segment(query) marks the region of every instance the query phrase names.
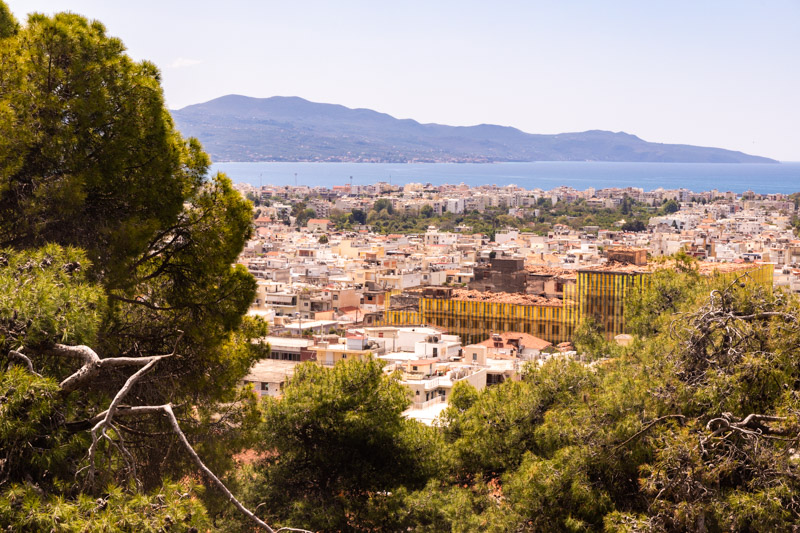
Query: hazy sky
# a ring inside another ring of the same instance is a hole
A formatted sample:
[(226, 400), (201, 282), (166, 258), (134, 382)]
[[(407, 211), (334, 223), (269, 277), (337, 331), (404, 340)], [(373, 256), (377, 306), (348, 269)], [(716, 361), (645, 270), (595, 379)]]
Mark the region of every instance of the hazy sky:
[(178, 108), (232, 93), (260, 97), (296, 95), (314, 101), (369, 108), (403, 118), (454, 125), (489, 123), (513, 126), (531, 133), (554, 133), (600, 129), (633, 133), (648, 141), (716, 146), (789, 161), (800, 161), (800, 0), (529, 1), (480, 0), (327, 1), (163, 0), (5, 0), (21, 21), (28, 12), (73, 11), (104, 22), (110, 34), (121, 38), (134, 58), (151, 60), (161, 67), (168, 106)]

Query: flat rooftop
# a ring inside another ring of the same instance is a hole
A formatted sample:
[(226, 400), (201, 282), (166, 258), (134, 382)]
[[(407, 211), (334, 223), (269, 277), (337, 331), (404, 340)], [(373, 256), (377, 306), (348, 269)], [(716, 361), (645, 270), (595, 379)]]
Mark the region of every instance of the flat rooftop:
[(280, 383), (291, 377), (294, 373), (295, 369), (299, 362), (266, 359), (262, 359), (255, 363), (251, 368), (244, 380), (249, 381), (276, 383)]
[(410, 408), (403, 412), (402, 415), (407, 418), (416, 420), (428, 426), (432, 426), (442, 411), (448, 407), (448, 404), (444, 402), (435, 402), (423, 409), (416, 409)]
[(279, 347), (296, 348), (298, 349), (308, 347), (314, 344), (314, 340), (288, 337), (268, 336), (260, 339), (261, 341), (269, 343), (272, 346)]

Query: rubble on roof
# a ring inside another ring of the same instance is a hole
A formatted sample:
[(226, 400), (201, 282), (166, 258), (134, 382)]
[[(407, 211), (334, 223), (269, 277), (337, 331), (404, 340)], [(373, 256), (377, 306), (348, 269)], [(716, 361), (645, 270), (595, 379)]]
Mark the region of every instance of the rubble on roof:
[(477, 301), (483, 302), (506, 303), (520, 305), (546, 305), (559, 306), (563, 305), (563, 301), (555, 298), (549, 298), (532, 295), (516, 293), (490, 292), (485, 292), (468, 289), (454, 289), (452, 295), (452, 299), (456, 300)]

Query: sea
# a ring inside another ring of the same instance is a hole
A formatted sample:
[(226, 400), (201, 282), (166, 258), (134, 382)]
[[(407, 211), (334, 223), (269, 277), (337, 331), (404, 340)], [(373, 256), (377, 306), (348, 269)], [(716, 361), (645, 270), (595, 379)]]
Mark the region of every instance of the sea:
[(561, 162), (447, 163), (326, 163), (304, 162), (225, 162), (212, 164), (212, 171), (224, 172), (236, 183), (248, 183), (255, 186), (266, 185), (299, 185), (330, 188), (335, 185), (364, 185), (380, 182), (402, 185), (409, 183), (418, 183), (438, 185), (463, 183), (472, 187), (483, 185), (515, 185), (529, 190), (536, 189), (548, 190), (561, 186), (567, 186), (579, 190), (619, 187), (637, 187), (645, 190), (685, 188), (695, 192), (715, 190), (739, 193), (749, 190), (762, 194), (800, 192), (800, 162), (786, 162), (770, 164), (678, 163)]

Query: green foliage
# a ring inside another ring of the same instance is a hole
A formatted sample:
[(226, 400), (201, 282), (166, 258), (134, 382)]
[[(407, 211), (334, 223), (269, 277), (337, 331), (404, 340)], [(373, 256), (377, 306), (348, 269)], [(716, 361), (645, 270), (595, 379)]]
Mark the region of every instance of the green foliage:
[(694, 302), (694, 297), (702, 287), (703, 281), (696, 268), (697, 261), (684, 253), (679, 253), (666, 260), (665, 267), (657, 269), (646, 278), (646, 284), (641, 291), (635, 289), (629, 293), (625, 306), (625, 322), (630, 333), (644, 338), (651, 337), (667, 328), (676, 313), (683, 310)]
[(441, 467), (436, 458), (437, 439), (433, 430), (403, 418), (400, 413), (409, 405), (408, 393), (395, 376), (384, 375), (381, 362), (371, 359), (365, 362), (354, 360), (340, 363), (329, 369), (313, 363), (299, 365), (281, 400), (267, 399), (264, 405), (264, 421), (259, 432), (263, 440), (258, 447), (266, 454), (257, 469), (258, 474), (252, 482), (258, 489), (256, 499), (265, 502), (266, 513), (277, 522), (316, 529), (331, 530), (358, 528), (362, 520), (369, 520), (368, 507), (384, 505), (395, 489), (401, 487), (420, 488)]
[(132, 532), (159, 532), (169, 531), (182, 532), (197, 531), (210, 526), (205, 510), (194, 494), (198, 488), (188, 483), (167, 483), (158, 491), (151, 494), (140, 494), (132, 497), (129, 492), (117, 487), (109, 487), (101, 497), (94, 498), (84, 494), (73, 500), (42, 494), (33, 483), (12, 485), (0, 495), (0, 523), (8, 524), (9, 530), (30, 531), (77, 531)]
[[(241, 267), (231, 267), (251, 232), (252, 205), (235, 192), (225, 175), (207, 177), (208, 159), (195, 141), (185, 141), (175, 132), (162, 98), (157, 70), (150, 63), (134, 63), (100, 24), (72, 14), (35, 15), (21, 28), (0, 1), (0, 317), (0, 525), (13, 531), (175, 531), (210, 528), (209, 511), (229, 532), (247, 528), (214, 491), (201, 491), (187, 481), (195, 472), (162, 419), (151, 417), (118, 419), (97, 447), (95, 484), (84, 475), (91, 422), (131, 374), (125, 369), (107, 370), (88, 386), (65, 394), (58, 383), (81, 364), (47, 352), (54, 342), (91, 345), (103, 357), (175, 353), (134, 385), (123, 401), (128, 405), (172, 404), (190, 440), (214, 471), (225, 472), (250, 505), (271, 521), (322, 530), (423, 531), (583, 531), (790, 530), (800, 525), (800, 467), (795, 446), (800, 429), (800, 304), (795, 296), (762, 288), (744, 277), (704, 279), (689, 256), (676, 256), (629, 297), (625, 319), (636, 340), (632, 347), (611, 349), (590, 321), (581, 324), (574, 342), (596, 362), (585, 364), (556, 358), (526, 367), (521, 377), (481, 391), (459, 382), (437, 427), (426, 427), (401, 416), (410, 402), (406, 389), (375, 360), (346, 362), (329, 369), (309, 362), (299, 366), (281, 398), (258, 403), (251, 391), (236, 389), (245, 373), (269, 348), (251, 341), (267, 334), (264, 322), (243, 317), (255, 293), (255, 280)], [(623, 216), (639, 228), (651, 210), (626, 198), (618, 210), (605, 210), (539, 199), (540, 217), (519, 219), (500, 209), (454, 215), (394, 213), (390, 200), (380, 199), (370, 213), (335, 214), (336, 226), (351, 227), (367, 219), (381, 232), (420, 232), (432, 223), (447, 231), (462, 223), (490, 236), (505, 226), (545, 232), (554, 224), (610, 226)], [(314, 215), (302, 201), (292, 208), (299, 223)], [(248, 449), (251, 464), (236, 463), (234, 454)], [(680, 208), (673, 200), (660, 208), (666, 214)]]
[(316, 214), (314, 210), (310, 208), (306, 208), (296, 214), (296, 223), (298, 227), (305, 227), (310, 219), (314, 218)]
[[(531, 210), (523, 218), (509, 216), (506, 208), (488, 208), (481, 212), (474, 211), (461, 214), (445, 213), (436, 217), (430, 204), (423, 206), (418, 214), (407, 212), (393, 212), (385, 207), (391, 203), (386, 199), (379, 205), (381, 209), (373, 208), (367, 221), (372, 227), (373, 231), (384, 234), (393, 233), (420, 233), (425, 231), (429, 225), (433, 225), (444, 231), (453, 231), (457, 226), (464, 225), (471, 227), (473, 232), (493, 237), (496, 232), (508, 228), (545, 234), (552, 230), (554, 224), (564, 224), (575, 230), (579, 230), (587, 225), (596, 225), (606, 229), (613, 229), (620, 218), (625, 218), (631, 231), (641, 231), (646, 229), (646, 224), (652, 214), (651, 208), (628, 199), (624, 204), (626, 211), (624, 215), (622, 207), (612, 209), (589, 207), (583, 202), (559, 202), (554, 208), (549, 199), (544, 200), (539, 217), (534, 217)], [(345, 225), (336, 225), (341, 229)]]
[(622, 203), (620, 207), (620, 211), (622, 215), (630, 215), (632, 212), (633, 201), (626, 193), (623, 197)]
[(596, 528), (600, 524), (605, 513), (612, 508), (611, 499), (602, 486), (591, 479), (594, 457), (585, 447), (576, 446), (560, 448), (552, 457), (545, 458), (530, 453), (526, 454), (518, 470), (505, 477), (503, 486), (509, 500), (509, 507), (528, 530), (535, 531), (554, 529), (564, 531), (584, 531)]
[(601, 327), (593, 318), (585, 318), (578, 326), (575, 331), (573, 338), (573, 343), (577, 351), (582, 354), (590, 354), (591, 356), (598, 357), (611, 354), (612, 350), (606, 340)]
[[(85, 453), (86, 439), (73, 438), (63, 425), (64, 417), (74, 413), (74, 407), (60, 396), (57, 381), (51, 377), (40, 377), (29, 372), (22, 361), (11, 356), (10, 351), (47, 346), (55, 342), (70, 343), (94, 343), (99, 326), (104, 302), (102, 289), (86, 280), (86, 270), (90, 266), (85, 255), (75, 250), (50, 245), (40, 250), (28, 251), (2, 250), (0, 256), (0, 486), (7, 481), (22, 481), (26, 475), (49, 485), (57, 476), (70, 475), (69, 460)], [(44, 360), (39, 365), (40, 370), (52, 376), (64, 375), (65, 364), (59, 360)]]
[(70, 342), (78, 344), (91, 344), (95, 339), (104, 307), (103, 290), (85, 278), (90, 265), (84, 254), (72, 248), (65, 249), (54, 245), (49, 245), (41, 249), (29, 251), (0, 250), (0, 361), (10, 349), (18, 349), (24, 346), (35, 346), (55, 342)]
[(373, 210), (377, 212), (382, 212), (383, 210), (386, 214), (390, 215), (394, 214), (394, 209), (391, 200), (387, 199), (378, 199), (373, 206)]
[(0, 370), (0, 498), (9, 484), (35, 480), (41, 488), (49, 488), (60, 483), (66, 476), (70, 476), (69, 460), (86, 452), (87, 438), (72, 435), (60, 424), (67, 413), (63, 408), (58, 385), (54, 380), (33, 375), (21, 366), (12, 366), (5, 370)]
[(554, 405), (570, 397), (578, 386), (592, 377), (580, 364), (559, 361), (550, 361), (542, 367), (531, 367), (523, 381), (507, 381), (497, 386), (486, 389), (476, 399), (469, 389), (459, 391), (455, 404), (448, 407), (444, 414), (445, 425), (444, 432), (446, 440), (451, 443), (454, 454), (453, 471), (456, 477), (468, 479), (477, 475), (492, 478), (518, 467), (526, 450), (538, 450), (539, 445), (535, 433), (537, 425), (543, 421), (545, 412)]
[[(258, 420), (253, 394), (236, 392), (239, 382), (263, 350), (249, 340), (267, 333), (263, 323), (242, 319), (255, 293), (255, 279), (241, 266), (232, 266), (251, 232), (252, 205), (240, 196), (225, 175), (207, 176), (209, 161), (196, 140), (185, 140), (176, 132), (164, 103), (157, 69), (151, 63), (131, 61), (119, 40), (106, 35), (103, 25), (73, 14), (32, 15), (20, 29), (0, 1), (0, 247), (0, 410), (0, 499), (17, 490), (43, 509), (40, 515), (12, 501), (2, 517), (19, 530), (156, 530), (166, 527), (169, 513), (175, 530), (204, 524), (202, 509), (190, 493), (165, 506), (171, 495), (146, 496), (146, 491), (158, 491), (169, 477), (179, 479), (195, 471), (166, 425), (157, 417), (130, 418), (109, 428), (97, 448), (94, 484), (86, 478), (89, 419), (102, 412), (133, 371), (130, 367), (103, 370), (96, 379), (69, 394), (58, 391), (58, 381), (75, 372), (83, 362), (47, 353), (52, 343), (87, 344), (103, 358), (153, 356), (178, 351), (137, 382), (125, 396), (125, 405), (156, 405), (172, 402), (189, 438), (220, 473), (233, 466), (230, 451), (249, 445), (249, 431)], [(91, 519), (82, 501), (104, 497), (104, 491), (124, 494), (110, 499)], [(16, 348), (32, 360), (32, 372), (24, 358), (9, 352)], [(185, 509), (200, 519), (183, 522)]]
[[(155, 401), (155, 393), (161, 389), (164, 401), (184, 395), (195, 398), (218, 399), (225, 401), (255, 359), (244, 338), (234, 335), (255, 295), (256, 282), (242, 265), (232, 266), (251, 231), (251, 212), (249, 203), (238, 194), (227, 177), (219, 173), (192, 196), (177, 224), (171, 228), (168, 241), (156, 243), (154, 252), (137, 259), (135, 274), (127, 279), (127, 287), (111, 291), (112, 307), (107, 315), (99, 348), (108, 353), (124, 353), (134, 341), (141, 355), (152, 355), (171, 352), (179, 330), (184, 332), (180, 348), (182, 357), (162, 362), (159, 373), (150, 379), (161, 378), (161, 383), (151, 382), (150, 401)], [(240, 350), (230, 343), (237, 339), (244, 343)]]
[(674, 213), (680, 210), (680, 204), (673, 199), (669, 199), (663, 204), (659, 210), (659, 214), (663, 215), (670, 214)]
[(791, 218), (791, 224), (795, 234), (796, 235), (800, 236), (800, 216), (797, 215), (798, 206), (800, 206), (800, 193), (793, 193), (789, 196), (789, 200), (794, 203), (795, 212)]
[(0, 39), (11, 37), (19, 31), (19, 24), (5, 3), (0, 3)]
[[(798, 518), (789, 510), (798, 504), (798, 464), (793, 446), (800, 427), (798, 354), (800, 305), (795, 297), (771, 292), (742, 278), (701, 279), (689, 258), (678, 257), (671, 262), (672, 269), (657, 272), (641, 296), (645, 303), (633, 315), (639, 322), (638, 342), (629, 349), (618, 349), (615, 358), (587, 366), (557, 360), (528, 368), (522, 382), (508, 382), (479, 392), (466, 385), (456, 386), (441, 422), (450, 466), (445, 476), (429, 483), (425, 489), (399, 494), (398, 529), (440, 530), (557, 531), (627, 531), (744, 530), (763, 531), (790, 530)], [(756, 423), (745, 421), (750, 413), (771, 417)], [(591, 324), (585, 324), (586, 338), (593, 339)]]
[(626, 222), (622, 225), (621, 230), (628, 232), (639, 232), (646, 231), (647, 227), (643, 221), (639, 220), (630, 222)]
[(174, 129), (164, 105), (158, 70), (149, 62), (134, 63), (126, 54), (120, 40), (106, 36), (104, 25), (73, 14), (61, 13), (51, 17), (35, 14), (19, 32), (0, 41), (0, 241), (4, 245), (32, 247), (49, 242), (83, 247), (98, 271), (116, 270), (135, 254), (142, 253), (157, 230), (173, 222), (182, 209), (186, 194), (198, 185), (210, 162), (197, 143), (184, 141)]
[(246, 199), (252, 204), (256, 207), (258, 207), (262, 205), (260, 197), (261, 196), (249, 191), (245, 196)]
[(351, 212), (352, 222), (356, 224), (366, 224), (367, 213), (360, 209), (353, 209)]

